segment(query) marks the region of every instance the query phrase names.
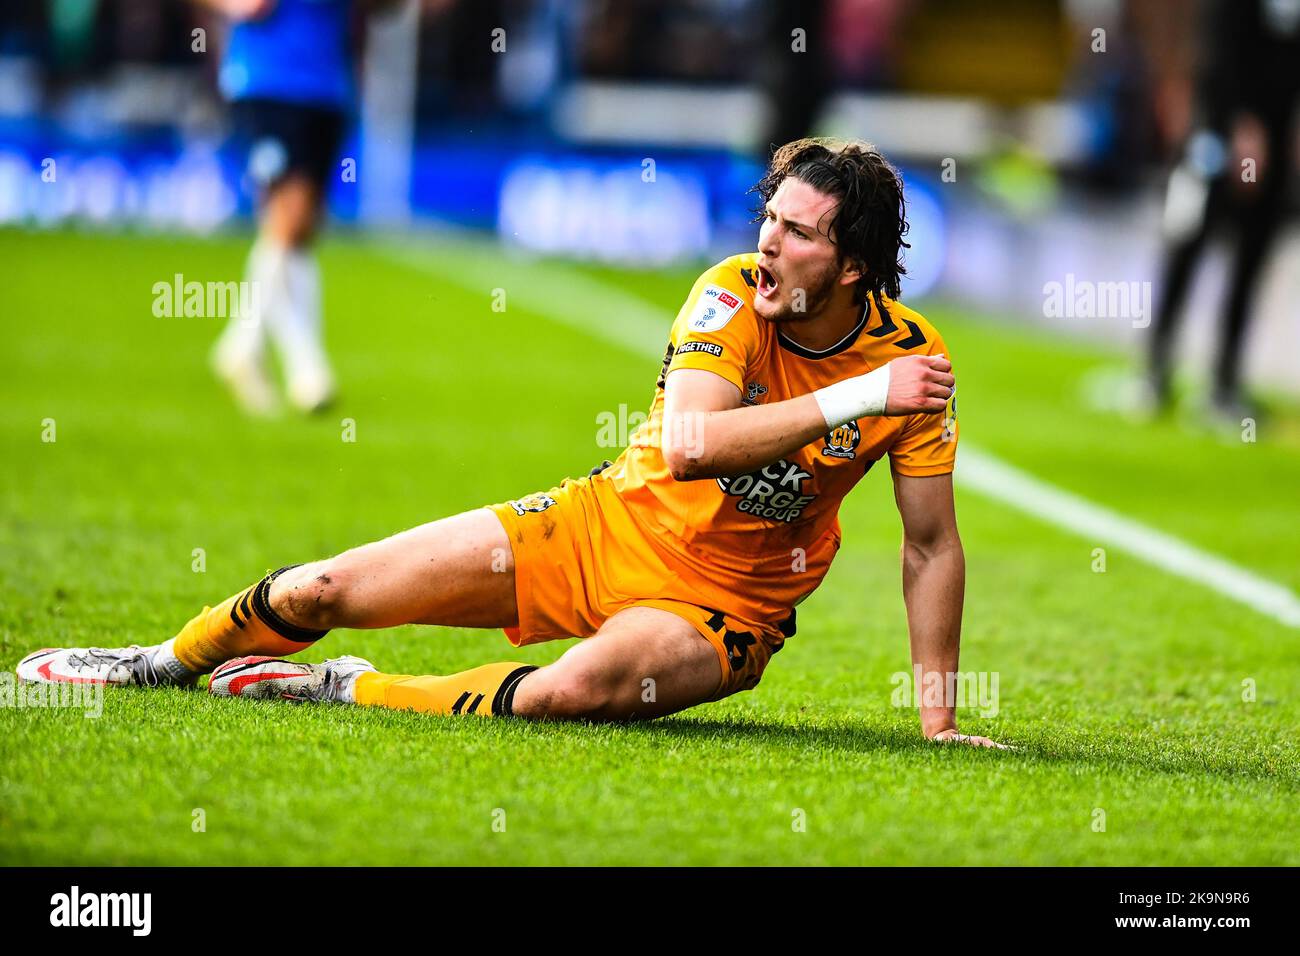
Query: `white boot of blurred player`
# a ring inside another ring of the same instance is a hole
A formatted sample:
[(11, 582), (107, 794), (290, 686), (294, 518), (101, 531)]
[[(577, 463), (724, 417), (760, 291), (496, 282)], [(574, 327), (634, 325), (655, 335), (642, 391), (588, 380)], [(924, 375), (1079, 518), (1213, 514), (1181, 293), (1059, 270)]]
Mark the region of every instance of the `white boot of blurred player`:
[(247, 297), (240, 296), (240, 308), (235, 310), (214, 348), (211, 359), (215, 373), (230, 389), (240, 406), (252, 414), (265, 415), (273, 413), (278, 405), (274, 384), (266, 367), (267, 313), (276, 306), (273, 298), (285, 295), (284, 256), (272, 245), (259, 238), (250, 252), (244, 275), (252, 293)]

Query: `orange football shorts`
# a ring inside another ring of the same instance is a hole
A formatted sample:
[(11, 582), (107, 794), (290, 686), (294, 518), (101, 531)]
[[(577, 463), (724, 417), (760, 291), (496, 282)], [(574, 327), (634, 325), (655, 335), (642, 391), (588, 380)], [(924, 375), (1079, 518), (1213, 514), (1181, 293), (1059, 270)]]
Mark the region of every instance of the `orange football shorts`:
[(549, 491), (490, 506), (505, 528), (513, 550), (519, 623), (505, 632), (515, 647), (563, 638), (592, 636), (616, 612), (632, 606), (655, 607), (675, 614), (692, 624), (717, 652), (723, 677), (712, 701), (757, 686), (769, 659), (794, 632), (794, 613), (780, 623), (762, 623), (736, 617), (725, 608), (725, 596), (673, 560), (671, 545), (657, 540), (640, 525), (608, 482), (597, 477), (569, 478)]

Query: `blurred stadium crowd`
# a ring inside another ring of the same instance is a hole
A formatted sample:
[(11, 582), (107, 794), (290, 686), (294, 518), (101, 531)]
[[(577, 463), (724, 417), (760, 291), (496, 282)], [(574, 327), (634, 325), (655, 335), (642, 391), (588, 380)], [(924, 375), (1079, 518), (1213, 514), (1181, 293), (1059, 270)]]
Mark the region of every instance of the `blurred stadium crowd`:
[[(905, 295), (942, 294), (999, 313), (1063, 324), (1044, 310), (1044, 284), (1074, 276), (1100, 281), (1159, 282), (1187, 195), (1167, 188), (1171, 169), (1205, 172), (1205, 153), (1188, 146), (1209, 127), (1228, 161), (1253, 148), (1278, 183), (1275, 229), (1293, 203), (1295, 123), (1271, 135), (1241, 121), (1262, 96), (1294, 105), (1300, 0), (1248, 0), (1236, 4), (1167, 0), (409, 0), (355, 25), (359, 91), (340, 155), (354, 160), (355, 180), (335, 179), (328, 205), (334, 221), (387, 230), (421, 224), (494, 231), (507, 243), (536, 251), (651, 265), (729, 253), (752, 244), (749, 187), (772, 144), (812, 133), (860, 137), (877, 143), (908, 178), (912, 230)], [(134, 226), (207, 232), (245, 219), (255, 203), (217, 86), (226, 22), (203, 5), (174, 0), (8, 0), (0, 9), (0, 224)], [(1298, 378), (1277, 356), (1299, 354), (1295, 237), (1282, 230), (1278, 242), (1250, 254), (1289, 265), (1260, 274), (1252, 371), (1277, 389), (1300, 390)], [(1209, 350), (1219, 316), (1199, 293), (1189, 303), (1192, 348)], [(1126, 340), (1142, 322), (1074, 323), (1071, 332)], [(1206, 282), (1230, 286), (1230, 257), (1211, 255)], [(53, 158), (62, 188), (42, 188), (43, 163)], [(1273, 60), (1259, 50), (1265, 33), (1281, 37)]]

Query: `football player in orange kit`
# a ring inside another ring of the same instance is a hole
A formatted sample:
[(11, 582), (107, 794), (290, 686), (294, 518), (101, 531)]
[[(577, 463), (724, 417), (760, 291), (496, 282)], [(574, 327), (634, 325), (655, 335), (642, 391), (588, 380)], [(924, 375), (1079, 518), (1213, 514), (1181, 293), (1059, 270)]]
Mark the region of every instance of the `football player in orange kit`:
[[(869, 144), (800, 140), (779, 148), (757, 190), (764, 204), (757, 252), (730, 257), (700, 276), (672, 326), (649, 417), (617, 461), (591, 474), (513, 501), (441, 519), (321, 561), (281, 569), (192, 619), (174, 638), (149, 648), (45, 649), (19, 664), (21, 678), (133, 685), (190, 684), (210, 672), (209, 691), (217, 695), (345, 702), (447, 714), (602, 720), (649, 719), (752, 688), (795, 627), (794, 607), (819, 585), (839, 547), (839, 502), (873, 465), (887, 454), (904, 531), (902, 574), (914, 666), (924, 673), (957, 673), (965, 562), (956, 525), (951, 478), (956, 447), (955, 382), (942, 339), (929, 322), (897, 301), (906, 223), (901, 178)], [(333, 627), (380, 628), (412, 623), (504, 629), (515, 646), (574, 636), (587, 638), (545, 667), (503, 661), (448, 676), (385, 674), (355, 656), (312, 665), (279, 659), (308, 647)], [(1000, 747), (990, 739), (959, 734), (951, 699), (920, 706), (922, 732), (930, 739)]]

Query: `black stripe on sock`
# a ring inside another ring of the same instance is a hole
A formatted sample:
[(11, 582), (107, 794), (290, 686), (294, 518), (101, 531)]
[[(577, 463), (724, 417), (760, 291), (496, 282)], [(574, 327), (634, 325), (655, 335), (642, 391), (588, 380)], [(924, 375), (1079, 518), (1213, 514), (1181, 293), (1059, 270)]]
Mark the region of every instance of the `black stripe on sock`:
[(460, 715), (462, 708), (470, 696), (470, 692), (467, 691), (462, 693), (453, 706), (451, 713), (454, 715)]
[(243, 629), (245, 625), (245, 621), (240, 619), (238, 612), (238, 608), (239, 602), (237, 601), (231, 604), (230, 615), (232, 621), (238, 628)]
[(250, 605), (251, 594), (253, 589), (246, 590), (242, 598), (238, 603), (241, 612), (245, 620), (251, 619), (252, 613)]
[(467, 714), (474, 714), (477, 708), (484, 699), (484, 695), (480, 693), (476, 695), (473, 701), (465, 712)]
[(526, 665), (518, 668), (510, 673), (502, 683), (495, 694), (492, 704), (492, 715), (497, 716), (513, 716), (513, 697), (518, 684), (522, 678), (538, 668), (533, 665)]
[(326, 634), (328, 630), (310, 630), (296, 626), (280, 617), (269, 605), (269, 592), (271, 582), (280, 574), (294, 566), (290, 566), (268, 575), (254, 587), (252, 594), (252, 609), (259, 619), (280, 636), (299, 643), (310, 643), (318, 640)]

